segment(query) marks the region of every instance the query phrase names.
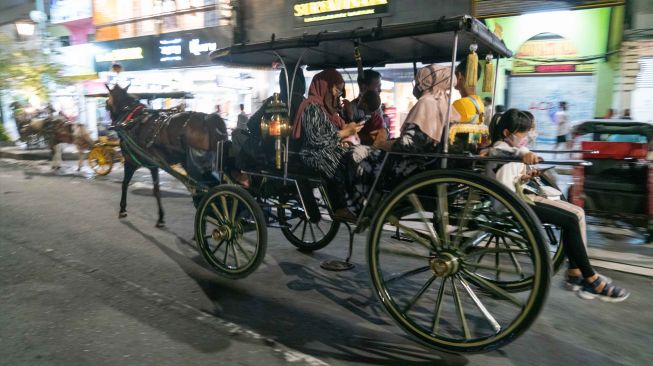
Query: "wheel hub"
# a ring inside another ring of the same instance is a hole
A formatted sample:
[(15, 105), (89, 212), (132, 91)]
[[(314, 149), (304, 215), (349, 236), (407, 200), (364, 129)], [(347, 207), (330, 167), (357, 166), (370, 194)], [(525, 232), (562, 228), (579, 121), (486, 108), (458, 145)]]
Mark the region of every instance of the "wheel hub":
[(220, 241), (226, 239), (231, 239), (232, 234), (232, 230), (226, 225), (223, 225), (219, 227), (214, 229), (211, 235), (212, 235), (212, 239), (216, 241)]
[(458, 258), (454, 255), (450, 253), (444, 253), (438, 254), (438, 256), (430, 260), (430, 265), (431, 269), (435, 276), (440, 277), (446, 277), (450, 276), (454, 274), (458, 271)]

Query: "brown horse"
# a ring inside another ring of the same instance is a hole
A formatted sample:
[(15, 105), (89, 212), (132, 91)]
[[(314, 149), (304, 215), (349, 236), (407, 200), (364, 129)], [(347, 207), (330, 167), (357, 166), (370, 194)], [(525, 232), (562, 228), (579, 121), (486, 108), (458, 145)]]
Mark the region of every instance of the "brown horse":
[(52, 168), (57, 169), (61, 167), (61, 143), (75, 144), (79, 153), (78, 170), (80, 169), (84, 157), (83, 151), (90, 148), (93, 143), (88, 132), (83, 126), (68, 122), (65, 117), (55, 114), (55, 110), (49, 105), (42, 110), (31, 113), (26, 112), (24, 107), (19, 102), (13, 102), (11, 106), (13, 114), (19, 134), (19, 139), (27, 144), (28, 148), (41, 139), (47, 144), (51, 152)]
[[(129, 86), (125, 88), (116, 85), (112, 88), (107, 87), (109, 94), (107, 105), (112, 121), (112, 127), (118, 132), (121, 139), (121, 149), (125, 159), (119, 218), (127, 217), (126, 204), (127, 188), (134, 173), (141, 165), (150, 169), (153, 181), (153, 191), (159, 210), (159, 217), (156, 227), (164, 227), (164, 213), (161, 205), (158, 168), (162, 168), (186, 185), (193, 196), (196, 205), (201, 197), (198, 188), (202, 188), (202, 182), (211, 179), (210, 166), (194, 164), (197, 160), (190, 155), (204, 152), (208, 156), (216, 149), (218, 141), (227, 140), (226, 126), (220, 115), (195, 112), (180, 112), (176, 110), (149, 110), (135, 98), (127, 93)], [(170, 167), (180, 163), (188, 174), (182, 174)]]

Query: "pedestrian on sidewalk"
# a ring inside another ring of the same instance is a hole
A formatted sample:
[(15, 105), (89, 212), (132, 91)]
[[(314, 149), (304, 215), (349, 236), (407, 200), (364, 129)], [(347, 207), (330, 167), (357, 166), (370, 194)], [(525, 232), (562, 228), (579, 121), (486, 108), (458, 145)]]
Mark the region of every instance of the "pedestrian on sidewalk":
[(564, 101), (559, 101), (559, 110), (555, 113), (554, 117), (554, 121), (557, 126), (557, 135), (555, 149), (557, 151), (561, 143), (564, 149), (568, 144), (568, 136), (570, 129), (569, 117), (567, 113), (567, 103)]

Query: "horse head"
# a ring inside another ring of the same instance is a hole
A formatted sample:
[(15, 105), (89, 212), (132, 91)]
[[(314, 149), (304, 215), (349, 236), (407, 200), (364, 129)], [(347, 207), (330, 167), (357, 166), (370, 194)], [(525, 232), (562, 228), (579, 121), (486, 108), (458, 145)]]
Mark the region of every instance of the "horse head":
[(106, 83), (105, 85), (109, 92), (108, 98), (106, 102), (106, 108), (110, 113), (111, 118), (114, 125), (124, 113), (140, 102), (137, 99), (127, 93), (130, 85), (124, 88), (123, 88), (116, 84), (112, 89)]

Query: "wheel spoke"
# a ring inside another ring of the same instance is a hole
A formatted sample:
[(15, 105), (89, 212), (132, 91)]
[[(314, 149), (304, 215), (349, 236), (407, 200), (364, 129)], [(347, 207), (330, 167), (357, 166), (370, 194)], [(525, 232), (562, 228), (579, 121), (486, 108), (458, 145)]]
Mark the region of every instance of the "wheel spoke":
[(216, 219), (212, 217), (207, 215), (205, 218), (206, 222), (207, 222), (215, 226), (216, 227), (220, 227), (221, 225)]
[[(499, 256), (500, 254), (499, 252), (495, 252), (494, 255), (495, 259), (494, 264), (495, 262), (495, 277), (498, 282), (500, 279), (500, 275), (501, 271), (500, 266), (500, 260)], [(499, 245), (500, 238), (498, 236), (496, 239), (496, 247), (500, 246)]]
[(476, 202), (476, 198), (473, 193), (476, 193), (476, 189), (470, 188), (465, 205), (462, 212), (462, 218), (459, 218), (458, 223), (458, 234), (455, 240), (453, 247), (458, 248), (463, 238), (463, 228), (465, 228), (470, 218), (473, 202)]
[(303, 223), (302, 236), (301, 240), (304, 241), (306, 232), (307, 225), (307, 221), (303, 220), (302, 221)]
[(235, 261), (237, 269), (239, 266), (240, 268), (240, 260), (237, 253), (235, 246), (235, 241), (234, 241), (231, 246), (231, 247)]
[(309, 222), (308, 225), (308, 226), (310, 230), (311, 236), (313, 240), (313, 243), (317, 242), (313, 227), (313, 224)]
[(380, 249), (380, 252), (395, 255), (401, 257), (413, 258), (420, 259), (430, 259), (430, 257), (426, 255), (421, 255), (417, 253), (411, 251), (407, 248), (401, 249), (393, 247), (384, 247)]
[(395, 274), (393, 274), (384, 282), (388, 283), (401, 279), (428, 271), (430, 268), (430, 266), (423, 266), (425, 267), (421, 267), (407, 271), (401, 273)]
[(212, 254), (215, 254), (220, 247), (225, 241), (225, 239), (224, 239), (220, 241), (212, 251)]
[[(492, 244), (492, 239), (496, 239), (498, 237), (494, 235), (491, 235), (484, 247), (483, 249), (492, 249), (496, 248), (496, 244), (494, 248), (489, 248), (490, 244)], [(477, 263), (480, 263), (481, 261), (487, 253), (482, 253), (477, 260)]]
[(229, 266), (227, 264), (228, 255), (229, 251), (230, 243), (231, 242), (227, 241), (227, 244), (224, 255), (223, 263), (225, 266)]
[(506, 248), (499, 248), (493, 247), (491, 248), (485, 248), (475, 249), (471, 251), (467, 254), (468, 257), (477, 255), (482, 254), (484, 255), (487, 254), (499, 252), (500, 253), (527, 253), (530, 251), (526, 249)]
[(488, 226), (487, 225), (479, 224), (479, 228), (481, 228), (486, 231), (495, 235), (509, 238), (517, 243), (525, 243), (528, 242), (524, 239), (518, 236), (505, 231)]
[[(495, 271), (498, 275), (498, 273), (503, 273), (516, 274), (518, 275), (522, 273), (510, 268), (508, 268), (504, 266), (498, 265), (495, 262), (495, 265), (489, 265), (478, 263), (467, 263), (466, 261), (465, 265), (466, 267), (481, 268), (479, 269), (491, 270)], [(497, 279), (498, 281), (498, 276)]]
[(439, 322), (441, 310), (441, 305), (446, 285), (446, 279), (442, 277), (442, 281), (440, 287), (438, 291), (438, 295), (435, 306), (434, 311), (434, 317), (431, 328), (431, 331), (434, 335), (437, 330), (439, 326)]
[(318, 222), (316, 225), (316, 226), (318, 230), (319, 230), (322, 235), (322, 237), (326, 237), (326, 234), (325, 233), (321, 228)]
[(470, 339), (471, 337), (470, 331), (466, 320), (464, 311), (461, 299), (457, 288), (455, 284), (454, 277), (451, 277), (451, 283), (453, 288), (453, 292), (457, 313), (462, 326), (465, 339)]
[(427, 240), (412, 229), (400, 223), (398, 218), (393, 215), (388, 217), (388, 222), (393, 225), (403, 230), (404, 233), (412, 239), (421, 244), (425, 246), (428, 250), (434, 249), (431, 241)]
[(238, 199), (235, 197), (233, 197), (232, 202), (231, 213), (230, 217), (231, 223), (235, 223), (236, 216), (238, 205)]
[(447, 230), (449, 224), (449, 220), (448, 199), (446, 189), (447, 189), (446, 185), (441, 184), (437, 186), (438, 205), (440, 217), (440, 221), (441, 231), (444, 243), (444, 247), (449, 245), (449, 236)]
[(471, 237), (466, 240), (460, 245), (460, 249), (465, 249), (468, 247), (472, 246), (476, 246), (489, 236), (493, 235), (492, 234), (484, 232), (480, 232), (476, 235), (477, 236)]
[(523, 274), (521, 266), (518, 261), (515, 255), (513, 250), (509, 250), (511, 249), (507, 242), (506, 242), (505, 238), (501, 238), (501, 240), (508, 251), (507, 252), (518, 273), (518, 275), (519, 273), (523, 279)]
[(463, 287), (467, 293), (473, 301), (479, 310), (483, 315), (492, 327), (497, 334), (501, 329), (500, 325), (483, 304), (470, 287), (468, 283), (461, 276), (457, 276)]
[(224, 195), (220, 195), (220, 199), (223, 213), (223, 218), (224, 216), (225, 220), (229, 217), (229, 215), (226, 197)]
[(414, 305), (425, 292), (435, 279), (437, 277), (433, 274), (428, 281), (422, 286), (418, 292), (404, 307), (403, 311), (404, 315), (406, 315)]
[(489, 281), (481, 277), (476, 274), (463, 269), (462, 272), (475, 284), (481, 287), (495, 295), (503, 298), (507, 300), (518, 307), (522, 308), (525, 306), (518, 299), (508, 292)]
[(432, 239), (432, 243), (436, 243), (436, 245), (433, 249), (437, 250), (437, 246), (441, 246), (441, 243), (433, 227), (433, 223), (428, 221), (428, 220), (424, 214), (425, 211), (419, 199), (416, 194), (412, 193), (407, 196), (409, 200), (413, 206), (417, 211), (419, 217), (426, 227)]
[(251, 257), (242, 247), (237, 241), (234, 241), (235, 246), (239, 249), (244, 256), (248, 263), (251, 262)]
[(212, 203), (211, 201), (210, 206), (214, 214), (217, 218), (220, 221), (225, 222), (225, 220), (221, 213), (219, 211), (217, 207), (213, 201)]
[(302, 223), (302, 222), (301, 218), (296, 225), (292, 228), (291, 233), (294, 233), (297, 229)]

